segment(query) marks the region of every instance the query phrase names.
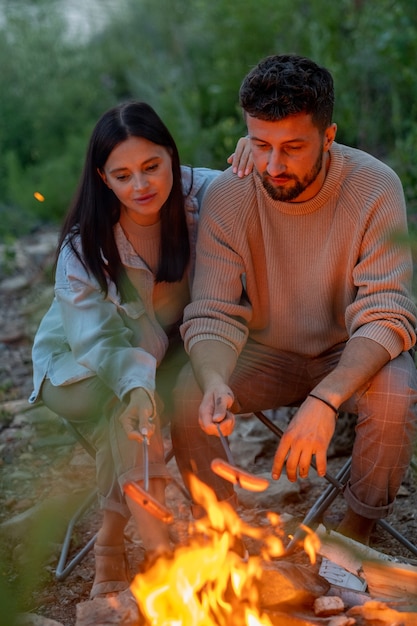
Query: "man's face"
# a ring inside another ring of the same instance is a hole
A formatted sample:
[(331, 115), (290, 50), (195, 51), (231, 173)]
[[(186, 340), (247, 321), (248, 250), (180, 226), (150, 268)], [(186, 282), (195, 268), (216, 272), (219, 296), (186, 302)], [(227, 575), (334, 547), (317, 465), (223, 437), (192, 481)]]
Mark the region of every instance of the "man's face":
[(313, 123), (309, 114), (302, 113), (276, 121), (266, 121), (247, 115), (246, 119), (251, 145), (254, 164), (257, 171), (260, 175), (264, 186), (271, 198), (284, 202), (300, 202), (308, 200), (315, 196), (321, 188), (325, 179), (329, 157), (328, 152), (336, 134), (336, 125), (332, 124), (322, 134)]

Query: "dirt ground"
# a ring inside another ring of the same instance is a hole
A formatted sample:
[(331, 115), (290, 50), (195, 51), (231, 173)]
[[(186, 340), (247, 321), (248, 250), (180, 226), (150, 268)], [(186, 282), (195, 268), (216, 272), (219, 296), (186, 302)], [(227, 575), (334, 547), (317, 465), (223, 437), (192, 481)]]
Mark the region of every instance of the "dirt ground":
[[(92, 460), (62, 425), (57, 417), (43, 408), (29, 409), (27, 399), (31, 389), (31, 344), (34, 331), (51, 293), (45, 273), (50, 261), (51, 238), (41, 241), (38, 235), (35, 240), (25, 241), (17, 256), (22, 267), (10, 277), (0, 275), (0, 571), (0, 625), (12, 626), (14, 612), (29, 612), (55, 620), (65, 626), (74, 626), (77, 604), (88, 600), (94, 574), (94, 559), (91, 551), (65, 580), (57, 581), (55, 573), (66, 525), (71, 513), (94, 485), (94, 465)], [(323, 490), (326, 484), (311, 471), (309, 478), (291, 486), (284, 477), (261, 495), (239, 491), (240, 515), (251, 525), (264, 525), (268, 511), (275, 511), (283, 517), (285, 533), (292, 533)], [(276, 438), (254, 418), (242, 418), (230, 442), (236, 463), (248, 470), (269, 476)], [(417, 547), (417, 472), (415, 459), (402, 485), (394, 512), (388, 521)], [(168, 506), (175, 515), (171, 531), (174, 544), (184, 540), (190, 519), (189, 506), (180, 490), (172, 483), (168, 489)], [(100, 514), (94, 504), (80, 520), (73, 532), (69, 558), (94, 535), (100, 525)], [(412, 554), (386, 531), (377, 526), (372, 536), (371, 547), (417, 565), (417, 556)], [(339, 433), (329, 459), (329, 471), (334, 475), (344, 462), (349, 451), (352, 425), (347, 417), (339, 422)], [(130, 566), (133, 573), (139, 571), (144, 555), (142, 544), (130, 524), (125, 534)], [(343, 497), (337, 497), (327, 514), (326, 523), (333, 524), (342, 515), (344, 508)], [(303, 563), (308, 563), (307, 556), (301, 552), (293, 557)], [(169, 465), (174, 476), (178, 476), (174, 460)], [(249, 552), (254, 553), (257, 547), (248, 541)], [(285, 421), (287, 415), (277, 414), (276, 419)]]

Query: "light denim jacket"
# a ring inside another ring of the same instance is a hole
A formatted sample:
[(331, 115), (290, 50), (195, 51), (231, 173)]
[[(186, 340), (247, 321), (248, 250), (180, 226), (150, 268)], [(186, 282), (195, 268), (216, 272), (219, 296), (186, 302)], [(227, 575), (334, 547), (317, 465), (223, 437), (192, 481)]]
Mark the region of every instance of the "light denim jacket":
[[(121, 400), (132, 388), (143, 387), (153, 395), (155, 388), (155, 377), (157, 357), (132, 344), (135, 322), (146, 312), (151, 320), (157, 325), (152, 303), (154, 277), (140, 257), (136, 254), (120, 226), (115, 224), (115, 237), (120, 256), (125, 267), (140, 274), (134, 284), (140, 284), (138, 301), (122, 304), (114, 283), (109, 283), (108, 295), (105, 299), (96, 280), (89, 275), (69, 246), (63, 246), (58, 258), (55, 281), (55, 296), (36, 333), (32, 352), (34, 389), (28, 401), (32, 403), (38, 401), (41, 386), (46, 376), (54, 386), (67, 385), (97, 375)], [(191, 247), (189, 278), (191, 283), (194, 271), (199, 209), (208, 184), (221, 172), (204, 168), (191, 168), (182, 166), (182, 176), (186, 215)], [(163, 329), (159, 326), (158, 331), (162, 351), (166, 350), (168, 339)]]

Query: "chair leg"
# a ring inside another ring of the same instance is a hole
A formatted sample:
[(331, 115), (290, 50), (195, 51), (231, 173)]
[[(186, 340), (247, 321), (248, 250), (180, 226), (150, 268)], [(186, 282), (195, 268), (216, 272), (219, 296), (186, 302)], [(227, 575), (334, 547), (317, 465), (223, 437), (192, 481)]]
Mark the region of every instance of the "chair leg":
[(87, 553), (93, 548), (98, 533), (96, 533), (78, 553), (73, 558), (68, 564), (66, 564), (72, 536), (75, 525), (93, 503), (97, 496), (97, 489), (95, 488), (88, 496), (84, 502), (79, 508), (68, 523), (65, 537), (63, 543), (59, 560), (55, 573), (55, 576), (58, 581), (63, 581), (82, 560)]
[(301, 523), (300, 527), (296, 531), (293, 536), (286, 549), (287, 553), (293, 550), (298, 542), (303, 540), (307, 533), (302, 527), (306, 526), (310, 528), (315, 529), (323, 514), (342, 491), (350, 475), (351, 459), (350, 457), (345, 463), (336, 476), (336, 481), (339, 482), (339, 488), (332, 484), (329, 484), (313, 506), (311, 508)]
[(74, 424), (65, 418), (61, 416), (61, 420), (68, 431), (72, 434), (88, 453), (94, 460), (96, 456), (96, 450), (91, 444), (77, 428)]
[[(80, 549), (74, 557), (67, 563), (68, 554), (70, 548), (72, 535), (76, 524), (79, 520), (92, 505), (97, 497), (97, 488), (94, 488), (89, 494), (68, 523), (58, 563), (55, 572), (55, 576), (58, 581), (63, 581), (83, 559), (86, 555), (93, 547), (97, 537), (98, 532), (88, 541), (84, 547)], [(67, 429), (78, 441), (94, 460), (96, 453), (94, 448), (86, 438), (80, 432), (75, 425), (65, 418), (61, 416), (61, 420)]]
[(389, 533), (394, 538), (398, 541), (412, 553), (417, 557), (417, 547), (413, 544), (390, 524), (384, 519), (377, 520), (378, 525)]
[[(327, 472), (324, 476), (329, 485), (307, 514), (302, 523), (305, 526), (313, 525), (331, 504), (338, 494), (342, 492), (350, 474), (351, 459), (350, 457), (335, 478)], [(412, 554), (417, 555), (417, 547), (413, 544), (390, 524), (384, 519), (378, 519), (377, 524), (408, 549)], [(263, 412), (259, 411), (253, 414), (280, 439), (284, 433), (271, 419), (269, 419)], [(293, 548), (303, 531), (301, 529), (296, 532), (287, 549)], [(312, 462), (313, 469), (316, 469), (315, 463)]]

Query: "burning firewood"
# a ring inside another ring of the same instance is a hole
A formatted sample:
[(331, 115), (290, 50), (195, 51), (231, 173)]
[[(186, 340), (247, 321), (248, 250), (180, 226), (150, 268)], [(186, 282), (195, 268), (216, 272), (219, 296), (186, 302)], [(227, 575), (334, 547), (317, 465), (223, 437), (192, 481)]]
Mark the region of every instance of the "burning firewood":
[(263, 608), (270, 608), (276, 606), (289, 605), (301, 607), (305, 606), (312, 607), (314, 602), (318, 597), (323, 596), (330, 590), (330, 584), (311, 570), (305, 566), (285, 561), (272, 561), (270, 562), (262, 562), (262, 573), (258, 584), (260, 604)]
[(406, 564), (388, 562), (364, 561), (362, 567), (368, 586), (369, 593), (375, 598), (393, 598), (406, 600), (415, 606), (417, 612), (417, 567)]
[(361, 623), (373, 625), (376, 624), (379, 626), (390, 626), (394, 625), (403, 626), (417, 626), (417, 613), (401, 612), (391, 608), (385, 602), (375, 601), (370, 601), (361, 606), (352, 607), (347, 613), (350, 616), (357, 618), (362, 619)]

